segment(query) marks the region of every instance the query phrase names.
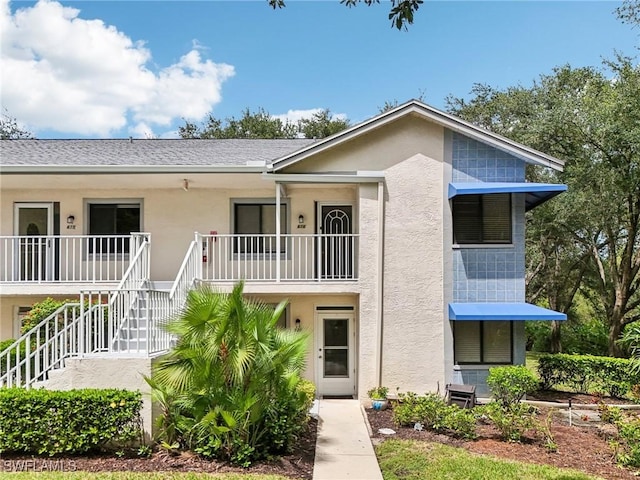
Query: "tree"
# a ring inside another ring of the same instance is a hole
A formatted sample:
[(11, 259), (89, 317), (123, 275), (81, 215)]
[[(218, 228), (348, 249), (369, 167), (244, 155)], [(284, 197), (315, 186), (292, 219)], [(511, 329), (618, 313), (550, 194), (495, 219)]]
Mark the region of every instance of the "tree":
[(231, 117), (227, 118), (224, 122), (210, 115), (207, 121), (201, 128), (194, 124), (186, 121), (184, 126), (179, 127), (179, 133), (182, 138), (239, 139), (264, 139), (295, 138), (297, 134), (297, 129), (295, 125), (289, 122), (284, 122), (277, 118), (273, 117), (265, 110), (261, 108), (254, 113), (248, 108), (242, 112), (242, 116), (238, 119)]
[[(413, 24), (414, 14), (422, 4), (424, 0), (390, 0), (391, 4), (391, 8), (388, 17), (391, 21), (391, 25), (399, 30), (407, 30), (407, 25)], [(360, 4), (364, 4), (368, 6), (375, 4), (379, 4), (379, 0), (340, 0), (340, 3), (350, 8)], [(285, 0), (268, 0), (269, 5), (274, 9), (285, 7)]]
[(576, 283), (595, 294), (593, 298), (604, 313), (609, 329), (609, 354), (620, 356), (623, 352), (617, 341), (625, 325), (640, 320), (640, 140), (640, 68), (627, 58), (619, 57), (604, 64), (608, 72), (590, 67), (574, 69), (568, 66), (555, 69), (552, 75), (543, 76), (529, 88), (518, 86), (499, 91), (484, 85), (475, 85), (471, 101), (451, 97), (447, 101), (451, 112), (477, 124), (567, 161), (564, 173), (557, 175), (557, 179), (569, 184), (569, 192), (549, 204), (550, 211), (542, 207), (532, 212), (537, 221), (529, 221), (528, 248), (537, 263), (529, 265), (528, 277), (529, 287), (535, 286), (535, 276), (539, 278), (543, 286), (538, 298), (552, 304), (554, 296), (561, 310), (566, 310), (566, 302), (572, 302)]
[(178, 339), (175, 347), (155, 365), (149, 382), (163, 411), (161, 418), (161, 437), (170, 445), (176, 443), (203, 456), (227, 460), (246, 466), (256, 459), (287, 452), (303, 427), (313, 394), (310, 399), (301, 388), (308, 337), (304, 332), (280, 329), (276, 325), (286, 306), (284, 301), (274, 309), (266, 304), (245, 298), (243, 294), (243, 283), (238, 283), (230, 293), (216, 292), (205, 286), (189, 292), (185, 307), (179, 316), (168, 324), (167, 329)]
[(349, 120), (332, 116), (329, 109), (324, 109), (313, 114), (311, 118), (307, 119), (301, 119), (298, 123), (298, 131), (306, 138), (324, 138), (339, 132), (349, 127), (350, 125)]
[(328, 108), (315, 113), (308, 119), (302, 119), (296, 124), (273, 117), (265, 109), (260, 108), (254, 113), (248, 108), (243, 111), (241, 118), (229, 117), (223, 121), (210, 115), (205, 123), (200, 127), (193, 123), (186, 121), (184, 126), (179, 127), (179, 134), (182, 138), (189, 139), (199, 138), (208, 139), (287, 139), (302, 137), (308, 138), (323, 138), (345, 129), (350, 125), (349, 120), (335, 117), (331, 113)]
[(2, 114), (0, 120), (0, 139), (6, 140), (7, 139), (29, 139), (33, 138), (33, 134), (21, 128), (18, 124), (16, 118), (9, 116), (6, 110)]
[(616, 9), (616, 14), (619, 19), (624, 23), (628, 23), (633, 24), (640, 26), (640, 0), (625, 0), (622, 5)]

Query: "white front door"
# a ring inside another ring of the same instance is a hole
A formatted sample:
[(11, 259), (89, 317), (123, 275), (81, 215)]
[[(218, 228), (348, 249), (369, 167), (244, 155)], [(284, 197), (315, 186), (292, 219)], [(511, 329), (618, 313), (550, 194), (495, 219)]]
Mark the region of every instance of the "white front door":
[(316, 387), (319, 395), (341, 396), (355, 394), (355, 326), (354, 316), (352, 312), (316, 312)]
[(17, 242), (16, 269), (20, 280), (46, 281), (52, 278), (52, 269), (51, 240), (45, 237), (53, 235), (53, 205), (49, 203), (16, 203), (14, 209), (14, 235), (19, 236)]

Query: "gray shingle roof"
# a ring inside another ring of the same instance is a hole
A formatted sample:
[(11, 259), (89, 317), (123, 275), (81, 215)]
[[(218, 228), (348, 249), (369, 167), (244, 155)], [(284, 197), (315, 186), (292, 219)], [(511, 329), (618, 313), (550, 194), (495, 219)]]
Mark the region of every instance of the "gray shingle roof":
[(149, 140), (139, 139), (69, 140), (31, 140), (0, 140), (0, 165), (5, 166), (178, 166), (242, 166), (264, 162), (269, 163), (278, 158), (313, 143), (311, 139), (237, 139), (209, 140), (157, 139)]

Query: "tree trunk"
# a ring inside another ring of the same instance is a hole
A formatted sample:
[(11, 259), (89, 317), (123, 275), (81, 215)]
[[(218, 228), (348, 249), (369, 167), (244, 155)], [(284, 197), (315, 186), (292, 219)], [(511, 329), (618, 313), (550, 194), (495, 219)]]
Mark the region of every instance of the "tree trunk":
[(555, 320), (551, 322), (550, 347), (551, 353), (562, 353), (561, 336), (561, 325), (560, 321), (555, 321)]
[(608, 350), (609, 355), (615, 357), (624, 357), (624, 351), (622, 347), (618, 344), (618, 340), (620, 337), (623, 328), (621, 316), (615, 314), (611, 316), (610, 321), (609, 333), (608, 342), (609, 343)]

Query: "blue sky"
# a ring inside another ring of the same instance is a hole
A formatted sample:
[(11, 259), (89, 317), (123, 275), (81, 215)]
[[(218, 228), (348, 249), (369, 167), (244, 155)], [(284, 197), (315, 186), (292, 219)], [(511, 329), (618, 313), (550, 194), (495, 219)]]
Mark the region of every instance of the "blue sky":
[(2, 106), (40, 138), (63, 138), (147, 136), (171, 137), (184, 117), (199, 122), (209, 112), (218, 117), (237, 116), (245, 108), (265, 107), (271, 114), (294, 119), (324, 107), (357, 122), (376, 114), (385, 101), (404, 101), (422, 94), (427, 103), (444, 109), (446, 95), (467, 96), (474, 82), (503, 87), (520, 83), (527, 85), (541, 73), (550, 73), (553, 67), (568, 63), (574, 66), (597, 65), (616, 51), (629, 55), (638, 55), (640, 29), (620, 23), (612, 12), (619, 2), (549, 1), (425, 1), (408, 33), (392, 29), (387, 18), (389, 2), (382, 0), (380, 6), (347, 8), (334, 1), (288, 1), (285, 9), (273, 11), (265, 1), (144, 1), (0, 2), (5, 5), (2, 17)]

